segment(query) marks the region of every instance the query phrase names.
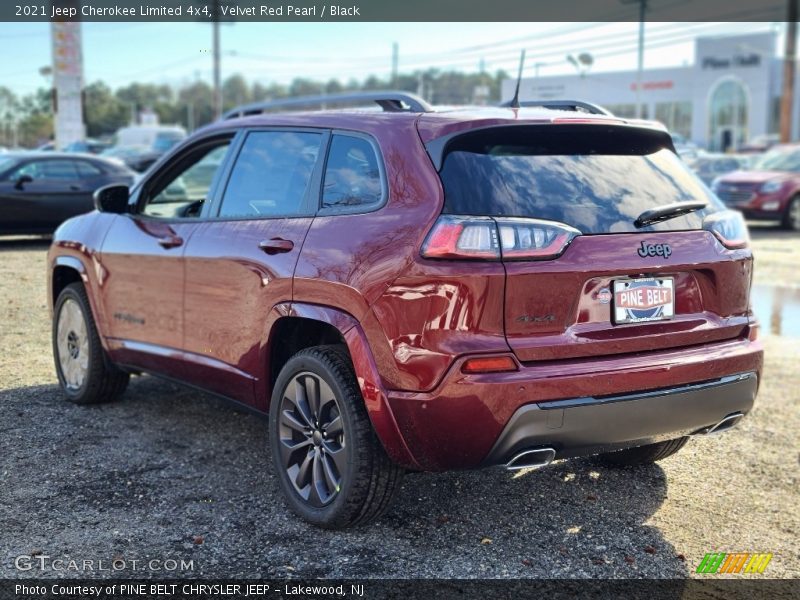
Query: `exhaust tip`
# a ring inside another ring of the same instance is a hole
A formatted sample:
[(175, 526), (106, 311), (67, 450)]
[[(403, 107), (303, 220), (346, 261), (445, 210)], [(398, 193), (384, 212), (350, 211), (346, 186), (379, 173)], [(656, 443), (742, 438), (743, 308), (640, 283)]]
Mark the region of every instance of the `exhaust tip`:
[(721, 421), (707, 429), (700, 432), (703, 435), (714, 435), (728, 430), (734, 427), (745, 415), (741, 412), (736, 412), (723, 418)]
[(543, 467), (549, 464), (555, 459), (556, 451), (552, 448), (539, 448), (537, 449), (525, 450), (516, 455), (505, 465), (505, 469), (510, 471), (532, 468), (538, 468)]

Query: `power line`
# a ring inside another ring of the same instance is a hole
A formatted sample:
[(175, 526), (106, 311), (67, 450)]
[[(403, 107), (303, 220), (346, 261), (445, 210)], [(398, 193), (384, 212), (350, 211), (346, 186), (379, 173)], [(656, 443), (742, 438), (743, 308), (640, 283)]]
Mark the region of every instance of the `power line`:
[[(606, 55), (609, 56), (627, 53), (630, 44), (636, 44), (635, 32), (627, 36), (615, 35), (612, 40), (609, 36), (601, 36), (592, 39), (609, 40), (603, 43), (590, 44), (587, 40), (579, 42), (572, 41), (564, 46), (548, 46), (549, 51), (542, 51), (535, 48), (526, 48), (527, 52), (538, 59), (544, 59), (550, 57), (562, 57), (567, 51), (573, 51), (577, 47), (596, 53), (607, 48), (618, 49), (622, 47), (626, 50)], [(698, 33), (711, 33), (723, 25), (710, 23), (700, 23), (689, 26), (682, 25), (679, 30), (667, 30), (661, 29), (660, 33), (650, 34), (650, 42), (659, 42), (658, 47), (664, 47), (666, 42), (672, 45), (678, 45), (695, 39)], [(430, 68), (456, 68), (474, 63), (473, 59), (465, 57), (452, 60), (446, 62), (434, 59), (426, 64), (404, 62), (403, 65), (406, 70), (422, 66)], [(337, 69), (333, 72), (329, 69), (323, 73), (303, 71), (305, 77), (340, 77), (352, 73), (365, 76), (365, 68), (356, 66)], [(293, 64), (272, 66), (269, 72), (276, 73), (294, 72), (303, 69), (304, 65)], [(503, 52), (503, 54), (493, 57), (493, 62), (498, 63), (505, 61), (509, 64), (516, 61), (518, 49)], [(376, 70), (382, 73), (386, 71), (386, 64), (378, 64)], [(649, 43), (648, 48), (657, 47)]]
[[(622, 33), (618, 32), (608, 33), (572, 40), (555, 41), (545, 45), (527, 46), (526, 51), (537, 58), (555, 56), (559, 56), (572, 51), (577, 47), (593, 50), (619, 45), (635, 38), (636, 34), (635, 30)], [(447, 60), (454, 52), (443, 52), (427, 55), (425, 59), (414, 59), (404, 54), (402, 63), (404, 70), (437, 66), (456, 67), (473, 64), (478, 58), (484, 61), (497, 63), (505, 61), (509, 69), (516, 60), (520, 47), (515, 47), (481, 54), (479, 57), (455, 56)], [(330, 65), (347, 65), (345, 69), (337, 68), (339, 76), (343, 73), (353, 73), (360, 75), (369, 71), (386, 72), (386, 60), (373, 58), (355, 59), (333, 59), (329, 57), (326, 61), (307, 61), (303, 58), (294, 56), (281, 59), (279, 65), (271, 65), (270, 71), (279, 73), (316, 67), (318, 62), (325, 62)], [(700, 23), (690, 24), (680, 23), (648, 28), (650, 39), (659, 40), (667, 36), (678, 35), (684, 37), (690, 32), (701, 32), (712, 31), (716, 28), (729, 27), (729, 24), (711, 23)], [(256, 61), (272, 61), (278, 58), (238, 51), (235, 56)], [(329, 70), (324, 73), (315, 70), (314, 76), (324, 76), (330, 74)], [(313, 75), (305, 71), (307, 76)]]

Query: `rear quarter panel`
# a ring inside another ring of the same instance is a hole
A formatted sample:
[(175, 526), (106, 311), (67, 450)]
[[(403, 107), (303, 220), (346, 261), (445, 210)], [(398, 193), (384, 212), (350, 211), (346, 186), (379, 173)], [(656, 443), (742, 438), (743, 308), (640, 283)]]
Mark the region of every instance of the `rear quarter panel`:
[(441, 210), (442, 194), (439, 179), (419, 138), (413, 120), (404, 120), (359, 127), (359, 131), (371, 135), (379, 145), (384, 163), (389, 196), (385, 205), (376, 211), (359, 214), (344, 214), (316, 217), (308, 232), (296, 267), (293, 294), (296, 302), (328, 306), (345, 312), (361, 322), (386, 387), (398, 387), (401, 378), (383, 327), (371, 312), (371, 307), (397, 277), (412, 264), (427, 230)]

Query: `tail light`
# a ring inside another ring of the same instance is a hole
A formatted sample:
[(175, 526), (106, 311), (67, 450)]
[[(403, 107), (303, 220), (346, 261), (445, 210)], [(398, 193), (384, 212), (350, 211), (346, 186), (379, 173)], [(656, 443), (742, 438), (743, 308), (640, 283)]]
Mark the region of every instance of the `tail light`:
[(749, 232), (742, 214), (736, 211), (728, 210), (709, 214), (705, 219), (703, 225), (704, 229), (712, 232), (725, 247), (731, 249), (743, 248), (749, 246)]
[(423, 247), (422, 255), (428, 258), (457, 259), (500, 259), (500, 254), (498, 237), (496, 225), (493, 219), (486, 217), (461, 217), (442, 215), (436, 222), (428, 235)]
[(561, 223), (534, 219), (516, 218), (497, 218), (496, 222), (500, 233), (501, 251), (504, 259), (526, 259), (543, 260), (556, 258), (561, 255), (572, 240), (581, 234), (577, 229)]
[(578, 230), (562, 223), (526, 218), (498, 218), (442, 215), (436, 222), (427, 237), (422, 249), (422, 255), (427, 258), (455, 259), (512, 260), (544, 260), (556, 258), (562, 254), (571, 241), (580, 234)]

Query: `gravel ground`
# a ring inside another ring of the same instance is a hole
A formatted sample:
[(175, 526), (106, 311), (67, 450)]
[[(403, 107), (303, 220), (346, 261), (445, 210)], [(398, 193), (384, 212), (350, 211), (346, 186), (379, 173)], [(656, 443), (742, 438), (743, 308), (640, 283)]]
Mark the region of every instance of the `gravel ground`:
[[(137, 571), (150, 559), (192, 561), (191, 576), (352, 577), (690, 577), (706, 552), (758, 551), (775, 553), (766, 573), (773, 577), (798, 577), (800, 520), (798, 485), (798, 405), (800, 341), (775, 334), (766, 335), (766, 371), (756, 409), (733, 433), (693, 441), (679, 454), (653, 466), (622, 470), (600, 468), (587, 461), (557, 462), (542, 470), (512, 475), (501, 470), (408, 475), (391, 512), (375, 525), (347, 532), (322, 532), (296, 519), (283, 504), (267, 454), (264, 422), (210, 396), (150, 377), (133, 378), (123, 403), (82, 408), (62, 401), (53, 372), (45, 296), (45, 241), (0, 240), (0, 578), (40, 575), (13, 569), (14, 556), (39, 553), (64, 560), (126, 561), (122, 576), (160, 576), (164, 571)], [(757, 259), (756, 283), (800, 287), (800, 236), (760, 227), (753, 232)]]

